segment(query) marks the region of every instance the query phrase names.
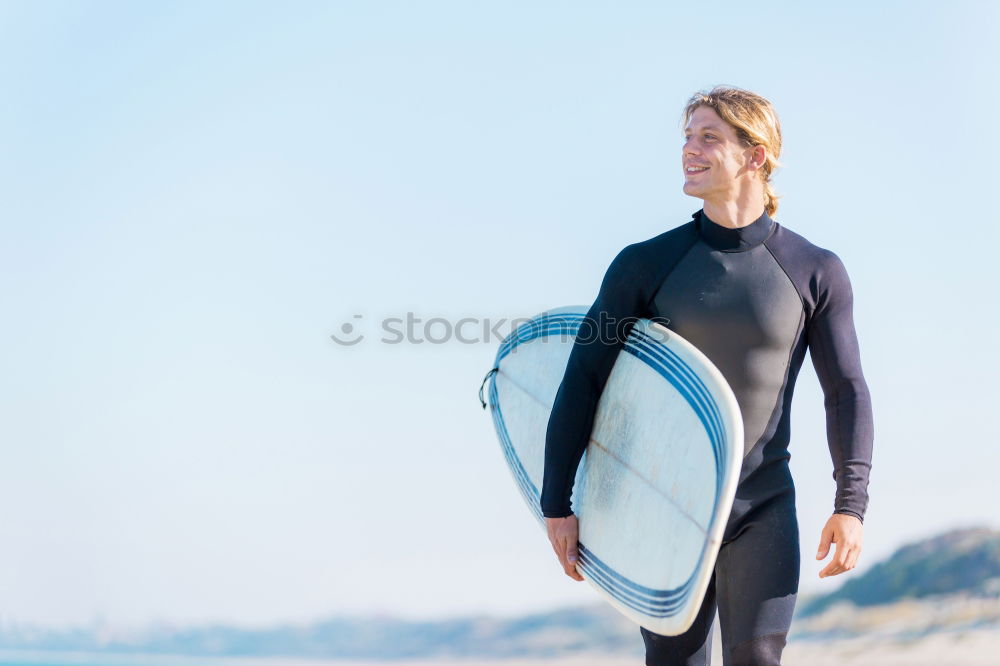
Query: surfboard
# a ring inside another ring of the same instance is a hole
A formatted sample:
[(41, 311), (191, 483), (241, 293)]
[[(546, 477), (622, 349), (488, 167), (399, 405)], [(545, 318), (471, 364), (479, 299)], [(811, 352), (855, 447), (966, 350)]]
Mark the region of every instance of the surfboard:
[[(699, 610), (712, 573), (737, 486), (743, 451), (743, 424), (737, 400), (721, 372), (693, 345), (660, 324), (640, 318), (617, 357), (597, 407), (591, 438), (578, 469), (571, 501), (580, 526), (578, 571), (609, 604), (638, 624), (657, 634), (676, 635), (688, 630)], [(517, 327), (500, 345), (495, 361), (480, 390), (486, 389), (496, 434), (516, 487), (535, 519), (546, 529), (539, 502), (544, 470), (545, 436), (548, 420), (576, 336), (588, 308), (573, 306), (545, 311)]]

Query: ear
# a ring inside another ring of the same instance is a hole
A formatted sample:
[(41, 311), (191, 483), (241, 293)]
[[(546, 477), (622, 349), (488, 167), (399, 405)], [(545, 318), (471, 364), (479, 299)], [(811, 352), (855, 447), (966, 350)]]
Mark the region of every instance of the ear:
[(759, 170), (766, 163), (767, 155), (766, 147), (762, 145), (756, 145), (751, 148), (749, 158), (749, 167), (755, 170)]

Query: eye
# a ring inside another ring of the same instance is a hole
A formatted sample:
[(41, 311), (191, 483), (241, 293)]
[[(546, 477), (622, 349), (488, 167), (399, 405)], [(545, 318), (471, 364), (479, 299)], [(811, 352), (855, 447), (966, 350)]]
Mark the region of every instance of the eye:
[(714, 140), (716, 137), (712, 134), (706, 133), (705, 136), (706, 139), (710, 139)]

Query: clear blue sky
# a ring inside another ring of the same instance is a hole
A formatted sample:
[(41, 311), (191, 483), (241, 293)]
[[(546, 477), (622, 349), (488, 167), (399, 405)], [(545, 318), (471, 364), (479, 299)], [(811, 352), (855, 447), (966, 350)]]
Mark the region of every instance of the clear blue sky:
[[(776, 103), (785, 133), (779, 222), (841, 255), (853, 279), (863, 360), (875, 403), (876, 441), (864, 554), (855, 573), (818, 582), (812, 556), (834, 495), (820, 393), (808, 362), (798, 383), (791, 448), (803, 542), (802, 591), (830, 590), (907, 540), (963, 524), (998, 524), (993, 486), (1000, 460), (992, 418), (998, 404), (995, 293), (998, 214), (991, 203), (998, 176), (998, 8), (994, 3), (790, 3), (405, 2), (263, 3), (3, 2), (0, 6), (0, 447), (0, 621), (141, 623), (153, 620), (261, 624), (371, 611), (427, 618), (472, 611), (513, 613), (596, 599), (588, 587), (566, 579), (518, 496), (476, 392), (496, 344), (386, 345), (376, 342), (376, 322), (387, 315), (509, 317), (592, 300), (604, 270), (621, 246), (683, 223), (701, 204), (681, 194), (679, 113), (691, 92), (723, 82), (755, 90)], [(327, 336), (351, 321), (370, 336), (352, 348), (337, 347)]]

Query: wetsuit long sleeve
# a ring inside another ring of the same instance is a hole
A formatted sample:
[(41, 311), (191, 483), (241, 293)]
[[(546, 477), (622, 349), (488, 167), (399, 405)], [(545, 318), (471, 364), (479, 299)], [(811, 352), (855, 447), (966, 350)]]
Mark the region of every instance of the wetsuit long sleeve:
[(853, 291), (847, 272), (841, 260), (833, 252), (827, 252), (817, 273), (818, 295), (816, 307), (806, 331), (811, 358), (824, 394), (828, 444), (834, 468), (833, 475), (836, 482), (835, 512), (853, 515), (862, 520), (868, 503), (867, 488), (872, 455), (873, 419), (870, 395), (861, 367), (859, 347), (853, 319)]
[(545, 454), (545, 467), (541, 500), (543, 515), (547, 517), (564, 517), (571, 514), (570, 498), (576, 471), (589, 440), (598, 401), (619, 352), (622, 348), (637, 315), (644, 306), (639, 288), (640, 282), (635, 279), (632, 254), (634, 250), (631, 246), (621, 251), (607, 270), (598, 295), (585, 318), (571, 352), (563, 379), (558, 390), (547, 427)]
[(596, 299), (585, 317), (569, 358), (547, 425), (543, 482), (540, 504), (544, 517), (564, 517), (572, 514), (571, 499), (577, 467), (589, 441), (598, 402), (609, 375), (635, 321), (639, 318), (660, 319), (652, 306), (653, 299), (664, 278), (698, 239), (697, 230), (692, 222), (663, 233), (652, 239), (627, 246), (614, 259), (606, 272)]

